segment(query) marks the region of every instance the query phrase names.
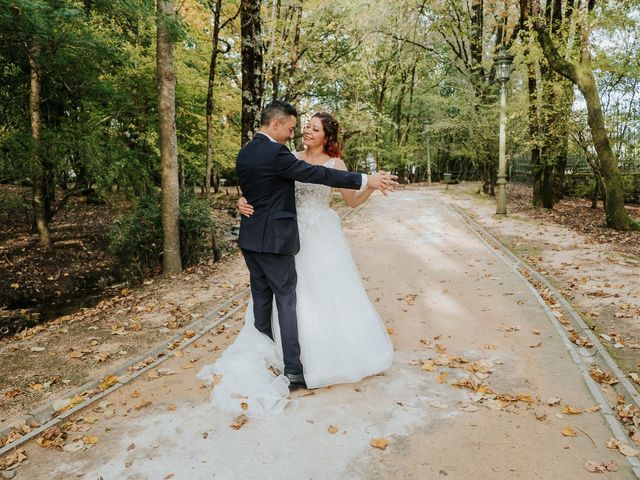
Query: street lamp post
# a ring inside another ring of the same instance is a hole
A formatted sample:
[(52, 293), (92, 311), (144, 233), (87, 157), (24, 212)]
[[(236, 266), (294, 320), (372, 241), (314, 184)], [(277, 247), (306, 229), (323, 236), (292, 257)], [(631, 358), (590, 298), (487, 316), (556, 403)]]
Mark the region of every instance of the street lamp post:
[(503, 215), (507, 214), (506, 201), (506, 161), (505, 157), (506, 147), (506, 84), (509, 79), (513, 60), (513, 56), (509, 55), (505, 48), (502, 47), (495, 59), (496, 67), (496, 79), (501, 83), (500, 94), (500, 116), (499, 139), (499, 159), (497, 185), (496, 200), (497, 207), (496, 214)]

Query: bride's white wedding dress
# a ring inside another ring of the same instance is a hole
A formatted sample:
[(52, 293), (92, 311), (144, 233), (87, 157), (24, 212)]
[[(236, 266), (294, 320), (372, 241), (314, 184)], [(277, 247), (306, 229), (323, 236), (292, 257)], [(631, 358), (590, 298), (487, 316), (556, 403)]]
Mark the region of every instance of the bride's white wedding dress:
[[(393, 348), (385, 327), (365, 292), (336, 212), (330, 208), (331, 188), (321, 185), (296, 183), (296, 203), (301, 249), (295, 257), (297, 276), (297, 311), (301, 360), (307, 387), (314, 388), (341, 383), (351, 383), (384, 370), (392, 364)], [(233, 415), (264, 416), (276, 415), (293, 407), (288, 397), (288, 378), (273, 372), (283, 370), (282, 354), (277, 317), (273, 321), (274, 341), (255, 329), (251, 302), (245, 317), (245, 325), (234, 342), (214, 364), (204, 367), (197, 377), (216, 383), (211, 394), (213, 405)], [(331, 168), (335, 166), (335, 158), (324, 164)]]

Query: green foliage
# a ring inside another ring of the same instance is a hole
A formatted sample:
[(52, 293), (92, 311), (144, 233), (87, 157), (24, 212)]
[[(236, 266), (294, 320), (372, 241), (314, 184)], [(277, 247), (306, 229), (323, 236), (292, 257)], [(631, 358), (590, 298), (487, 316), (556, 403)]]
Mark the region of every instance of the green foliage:
[(31, 206), (28, 199), (23, 195), (17, 194), (11, 191), (0, 190), (0, 220), (4, 223), (23, 222), (28, 221), (31, 215)]
[[(125, 214), (114, 223), (108, 235), (108, 250), (119, 273), (129, 280), (138, 280), (150, 271), (160, 269), (162, 264), (162, 215), (159, 192), (154, 191), (141, 198), (131, 211)], [(207, 202), (198, 200), (191, 196), (182, 196), (180, 202), (179, 226), (180, 230), (180, 243), (183, 266), (187, 266), (198, 262), (210, 247), (211, 235), (214, 225)]]

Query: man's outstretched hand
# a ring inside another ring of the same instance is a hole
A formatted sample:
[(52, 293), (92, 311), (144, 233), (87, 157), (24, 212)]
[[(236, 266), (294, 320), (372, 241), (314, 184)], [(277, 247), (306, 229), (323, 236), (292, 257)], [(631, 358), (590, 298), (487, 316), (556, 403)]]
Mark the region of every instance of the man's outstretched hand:
[(368, 187), (376, 190), (380, 190), (383, 194), (387, 195), (387, 192), (394, 191), (398, 185), (397, 180), (398, 176), (382, 171), (372, 175), (368, 175), (367, 186)]

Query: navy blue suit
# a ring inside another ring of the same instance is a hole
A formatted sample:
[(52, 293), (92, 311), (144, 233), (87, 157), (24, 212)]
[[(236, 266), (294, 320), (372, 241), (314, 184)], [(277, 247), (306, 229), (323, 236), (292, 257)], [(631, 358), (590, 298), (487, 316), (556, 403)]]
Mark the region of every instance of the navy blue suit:
[(254, 208), (254, 214), (249, 218), (242, 216), (238, 241), (249, 270), (256, 328), (273, 339), (271, 324), (274, 295), (276, 300), (283, 349), (285, 372), (295, 374), (302, 372), (296, 313), (296, 288), (297, 278), (295, 269), (294, 256), (300, 250), (295, 200), (295, 181), (322, 184), (338, 188), (360, 189), (363, 175), (309, 164), (297, 159), (285, 145), (273, 142), (267, 137), (258, 132), (251, 141), (240, 150), (236, 160), (236, 170), (243, 195)]

